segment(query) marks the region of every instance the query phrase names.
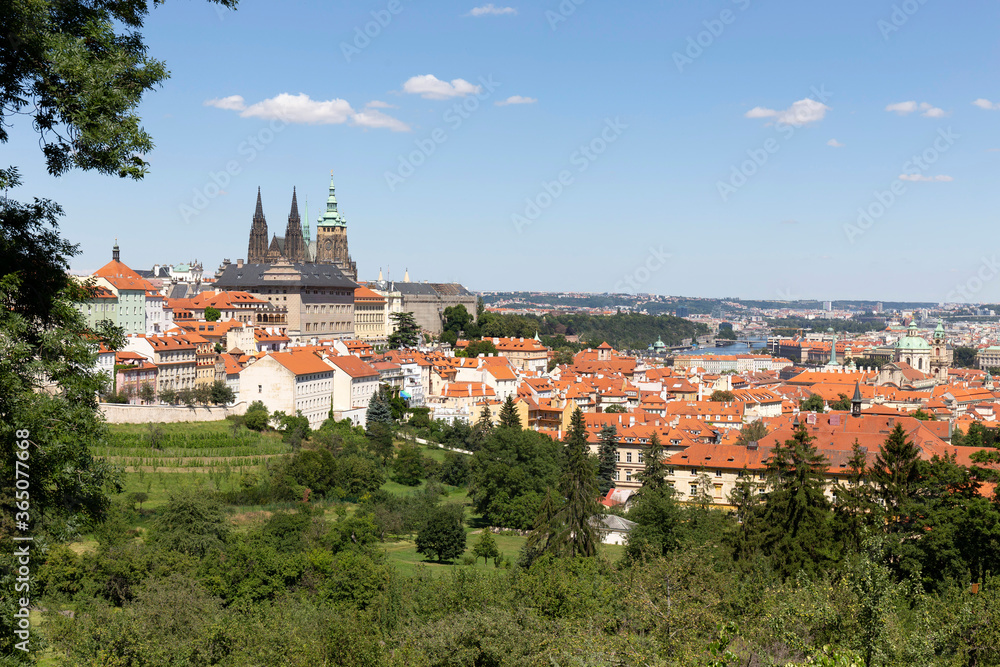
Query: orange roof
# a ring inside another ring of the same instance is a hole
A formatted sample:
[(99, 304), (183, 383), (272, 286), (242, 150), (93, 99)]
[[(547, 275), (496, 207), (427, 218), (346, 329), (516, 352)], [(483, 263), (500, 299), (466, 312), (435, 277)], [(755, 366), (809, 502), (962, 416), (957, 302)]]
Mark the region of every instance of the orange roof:
[(353, 378), (372, 377), (378, 377), (379, 373), (376, 369), (356, 356), (349, 355), (330, 357), (329, 361)]
[(273, 352), (269, 356), (296, 375), (305, 375), (332, 371), (331, 367), (315, 354), (311, 353)]
[(379, 302), (385, 303), (385, 298), (368, 288), (363, 286), (358, 286), (354, 292), (354, 297), (355, 301), (363, 301), (372, 303)]

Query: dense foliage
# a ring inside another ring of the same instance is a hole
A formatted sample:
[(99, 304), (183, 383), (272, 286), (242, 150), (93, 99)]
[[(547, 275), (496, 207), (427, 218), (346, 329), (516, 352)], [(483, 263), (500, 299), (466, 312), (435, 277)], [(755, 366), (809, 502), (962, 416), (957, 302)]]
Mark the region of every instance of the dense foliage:
[[(607, 316), (580, 313), (538, 316), (530, 315), (509, 315), (486, 312), (477, 322), (481, 335), (487, 337), (533, 337), (537, 334), (545, 341), (551, 336), (577, 335), (585, 344), (594, 347), (605, 341), (617, 349), (645, 349), (659, 338), (669, 345), (679, 345), (685, 339), (690, 339), (710, 333), (707, 326), (667, 315), (648, 315), (636, 313), (623, 313)], [(556, 347), (564, 346), (556, 342)]]

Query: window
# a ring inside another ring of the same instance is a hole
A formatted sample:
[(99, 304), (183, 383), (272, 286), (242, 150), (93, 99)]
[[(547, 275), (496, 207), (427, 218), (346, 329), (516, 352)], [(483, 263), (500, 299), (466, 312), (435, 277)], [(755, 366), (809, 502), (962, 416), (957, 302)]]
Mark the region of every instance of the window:
[(258, 393), (262, 393), (262, 385), (258, 385)]
[(689, 495), (693, 496), (697, 495), (697, 485), (691, 483), (689, 491)]
[(615, 453), (615, 457), (616, 463), (620, 463), (620, 452), (616, 451)]
[(638, 463), (643, 463), (644, 461), (644, 452), (640, 450), (638, 453)]
[(631, 471), (626, 471), (626, 481), (632, 481), (632, 475)]
[(626, 462), (628, 463), (632, 463), (632, 452), (627, 452), (626, 455)]
[(697, 475), (697, 469), (693, 468), (692, 467), (691, 472), (690, 470), (692, 476)]
[(667, 473), (668, 476), (672, 476), (675, 474), (675, 470), (673, 467), (669, 467), (671, 468), (668, 468)]
[(722, 471), (721, 469), (717, 469), (715, 472), (715, 476), (718, 477), (722, 477)]

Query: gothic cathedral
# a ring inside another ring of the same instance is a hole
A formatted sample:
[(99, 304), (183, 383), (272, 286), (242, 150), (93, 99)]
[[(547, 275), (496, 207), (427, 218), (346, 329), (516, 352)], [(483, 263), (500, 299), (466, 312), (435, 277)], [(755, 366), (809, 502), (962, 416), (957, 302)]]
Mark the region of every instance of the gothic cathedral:
[(346, 219), (338, 211), (332, 175), (325, 213), (318, 220), (317, 233), (315, 243), (310, 239), (307, 210), (304, 227), (298, 211), (297, 196), (294, 188), (287, 226), (283, 237), (273, 235), (268, 243), (268, 229), (262, 206), (261, 193), (259, 187), (255, 211), (250, 232), (247, 262), (251, 264), (272, 264), (280, 262), (334, 264), (346, 277), (356, 281), (357, 277), (356, 265), (349, 255)]

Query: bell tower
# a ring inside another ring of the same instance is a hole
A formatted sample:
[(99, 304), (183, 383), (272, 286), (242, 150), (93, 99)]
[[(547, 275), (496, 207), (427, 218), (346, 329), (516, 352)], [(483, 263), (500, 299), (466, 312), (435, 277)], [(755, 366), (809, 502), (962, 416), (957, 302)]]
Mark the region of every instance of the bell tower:
[(357, 280), (356, 264), (352, 260), (349, 253), (347, 235), (347, 223), (343, 215), (339, 213), (335, 192), (335, 188), (331, 171), (331, 180), (325, 213), (317, 220), (317, 232), (316, 263), (331, 263), (338, 267), (344, 274), (352, 280)]

